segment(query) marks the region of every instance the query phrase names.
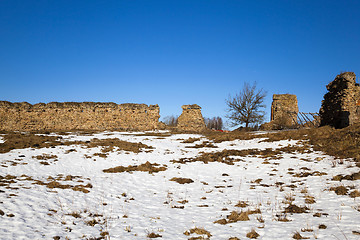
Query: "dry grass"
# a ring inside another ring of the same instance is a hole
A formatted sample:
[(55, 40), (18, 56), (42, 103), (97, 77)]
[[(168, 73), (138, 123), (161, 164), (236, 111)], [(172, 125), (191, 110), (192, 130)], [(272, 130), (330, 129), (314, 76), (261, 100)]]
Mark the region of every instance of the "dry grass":
[(249, 215), (253, 214), (257, 214), (261, 213), (260, 209), (254, 209), (256, 210), (239, 211), (241, 212), (236, 211), (232, 211), (226, 218), (220, 219), (215, 221), (214, 223), (217, 223), (223, 225), (240, 221), (248, 221), (250, 220)]
[(251, 231), (246, 234), (246, 237), (253, 239), (255, 239), (259, 237), (260, 235), (254, 230), (256, 229), (252, 229)]
[(170, 181), (174, 181), (180, 184), (188, 184), (194, 182), (192, 179), (188, 178), (182, 178), (174, 177), (170, 179)]
[(183, 143), (193, 143), (200, 140), (200, 138), (193, 138), (191, 137), (183, 141), (181, 142)]
[(56, 146), (61, 145), (61, 142), (58, 140), (62, 138), (61, 137), (49, 136), (42, 136), (29, 133), (9, 133), (3, 136), (3, 137), (5, 141), (4, 143), (0, 144), (0, 153), (5, 153), (10, 151), (14, 149), (35, 148), (40, 148)]
[(277, 156), (284, 153), (303, 153), (309, 151), (308, 146), (304, 146), (298, 145), (300, 146), (287, 146), (282, 148), (276, 149), (268, 148), (263, 150), (255, 149), (233, 150), (228, 150), (226, 149), (220, 152), (203, 153), (199, 156), (194, 158), (182, 158), (178, 160), (171, 160), (171, 162), (176, 163), (181, 163), (183, 164), (191, 162), (196, 162), (198, 161), (206, 163), (213, 162), (219, 162), (224, 163), (233, 166), (234, 162), (243, 161), (237, 158), (238, 159), (230, 158), (233, 156), (238, 156), (242, 157), (251, 156), (255, 156), (263, 158), (268, 158), (277, 159)]
[(129, 151), (133, 152), (138, 153), (142, 151), (142, 149), (153, 149), (152, 147), (141, 143), (134, 143), (120, 140), (116, 138), (103, 139), (99, 139), (95, 138), (90, 141), (61, 141), (63, 137), (56, 136), (40, 135), (32, 133), (9, 133), (3, 136), (5, 142), (0, 145), (0, 153), (5, 153), (10, 151), (14, 149), (35, 148), (46, 148), (53, 147), (61, 145), (84, 145), (89, 148), (102, 147), (102, 152), (104, 153), (115, 150), (116, 147), (119, 150)]
[(309, 237), (305, 237), (301, 236), (301, 234), (300, 233), (296, 231), (293, 236), (292, 238), (297, 239), (309, 239)]
[(358, 147), (360, 144), (360, 123), (343, 129), (335, 129), (328, 126), (318, 128), (291, 130), (287, 130), (270, 133), (255, 135), (250, 132), (233, 131), (229, 133), (217, 132), (204, 133), (207, 137), (217, 143), (225, 141), (230, 141), (238, 139), (241, 140), (246, 140), (261, 137), (267, 138), (266, 142), (270, 142), (289, 139), (298, 140), (308, 140), (308, 143), (311, 144), (316, 151), (323, 151), (327, 154), (339, 158), (353, 158), (356, 160), (360, 161), (360, 148)]
[(146, 235), (148, 236), (146, 237), (151, 238), (155, 238), (162, 237), (162, 235), (152, 232)]
[(150, 173), (148, 174), (161, 171), (165, 171), (167, 168), (163, 166), (161, 167), (155, 167), (160, 165), (156, 163), (151, 164), (151, 163), (147, 161), (146, 163), (139, 165), (129, 165), (128, 167), (120, 166), (103, 170), (103, 172), (108, 173), (118, 173), (125, 172), (142, 171)]
[(300, 207), (294, 204), (290, 204), (284, 209), (284, 213), (307, 213), (307, 211), (310, 210), (306, 207)]
[[(195, 234), (202, 235), (206, 235), (209, 239), (212, 236), (211, 233), (203, 228), (199, 228), (195, 227), (196, 228), (193, 228), (184, 232), (184, 235), (188, 236), (195, 233)], [(192, 238), (195, 239), (197, 238)], [(204, 239), (203, 237), (202, 239)]]

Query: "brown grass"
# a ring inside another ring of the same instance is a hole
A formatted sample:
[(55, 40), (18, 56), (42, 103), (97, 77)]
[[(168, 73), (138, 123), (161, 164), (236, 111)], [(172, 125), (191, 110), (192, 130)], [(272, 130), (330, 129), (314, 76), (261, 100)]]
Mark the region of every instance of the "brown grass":
[(14, 149), (35, 148), (39, 148), (56, 146), (61, 145), (61, 142), (58, 140), (62, 138), (61, 137), (49, 136), (42, 136), (29, 133), (9, 133), (3, 136), (3, 137), (5, 141), (4, 143), (0, 144), (0, 153), (5, 153), (10, 151)]
[(211, 233), (203, 228), (196, 228), (198, 227), (191, 229), (184, 232), (184, 235), (189, 236), (191, 234), (195, 234), (193, 233), (200, 235), (206, 235), (209, 239), (212, 236)]
[(332, 187), (331, 186), (330, 191), (334, 191), (337, 195), (347, 195), (348, 193), (348, 189), (344, 186), (340, 186), (336, 187)]
[(307, 210), (310, 210), (306, 207), (300, 207), (294, 204), (290, 204), (284, 209), (284, 213), (307, 213)]
[(251, 231), (246, 234), (246, 237), (253, 239), (255, 239), (260, 236), (255, 230), (256, 229), (252, 229)]
[(206, 148), (204, 147), (211, 148), (218, 148), (217, 146), (210, 142), (206, 141), (202, 142), (201, 144), (197, 144), (193, 146), (186, 146), (186, 148)]
[(298, 152), (303, 153), (309, 150), (307, 146), (287, 146), (282, 148), (276, 149), (268, 148), (263, 150), (255, 149), (233, 150), (228, 150), (226, 149), (220, 152), (203, 153), (199, 156), (194, 158), (182, 158), (178, 160), (171, 160), (171, 162), (176, 163), (181, 163), (183, 164), (191, 162), (196, 162), (198, 161), (206, 163), (213, 162), (219, 162), (224, 163), (233, 166), (234, 162), (243, 161), (240, 159), (235, 159), (230, 156), (238, 156), (242, 157), (251, 156), (255, 156), (263, 158), (276, 158), (277, 155), (285, 153), (294, 153)]
[(327, 154), (339, 158), (353, 158), (356, 160), (360, 161), (360, 139), (360, 124), (357, 124), (343, 129), (335, 129), (328, 126), (317, 128), (279, 131), (274, 133), (270, 133), (255, 135), (250, 132), (244, 132), (234, 131), (229, 133), (215, 132), (204, 133), (207, 137), (217, 143), (225, 141), (231, 141), (237, 139), (242, 140), (246, 140), (261, 137), (269, 138), (264, 141), (270, 142), (289, 139), (298, 140), (309, 140), (308, 143), (311, 144), (316, 151), (323, 151)]
[(153, 233), (150, 233), (146, 236), (149, 238), (155, 238), (162, 237), (162, 235), (152, 232)]
[(182, 178), (174, 177), (170, 179), (170, 181), (174, 181), (180, 184), (188, 184), (194, 182), (192, 179), (188, 178)]
[(160, 165), (156, 163), (152, 164), (151, 163), (147, 161), (146, 163), (139, 165), (133, 165), (135, 166), (129, 165), (128, 167), (120, 166), (114, 168), (104, 169), (103, 172), (108, 173), (118, 173), (125, 172), (142, 171), (150, 173), (148, 174), (161, 171), (165, 171), (167, 168), (163, 166), (164, 167), (155, 167)]
[(191, 137), (183, 141), (181, 142), (183, 143), (193, 143), (200, 140), (200, 138), (193, 138)]
[(301, 236), (301, 234), (300, 233), (296, 231), (293, 236), (292, 238), (297, 239), (309, 239), (309, 237), (305, 237)]
[[(115, 150), (116, 147), (119, 150), (129, 151), (133, 152), (138, 153), (142, 151), (142, 149), (153, 149), (152, 147), (144, 144), (140, 142), (138, 143), (134, 143), (120, 140), (116, 138), (103, 139), (99, 139), (95, 138), (90, 141), (61, 141), (62, 137), (57, 136), (39, 135), (32, 133), (9, 133), (3, 136), (5, 142), (2, 144), (0, 144), (0, 153), (5, 153), (10, 151), (14, 149), (35, 148), (46, 148), (53, 147), (61, 145), (84, 145), (90, 148), (99, 147), (103, 147), (102, 152), (104, 153)], [(76, 151), (75, 149), (70, 151)]]

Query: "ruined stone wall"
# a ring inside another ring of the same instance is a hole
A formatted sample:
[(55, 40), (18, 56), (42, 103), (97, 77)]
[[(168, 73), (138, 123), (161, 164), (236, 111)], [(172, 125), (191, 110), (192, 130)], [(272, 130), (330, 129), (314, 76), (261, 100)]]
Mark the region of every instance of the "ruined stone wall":
[(12, 103), (4, 101), (0, 101), (0, 130), (11, 131), (58, 130), (136, 130), (148, 130), (157, 129), (159, 122), (159, 105), (131, 104), (100, 103), (90, 102), (66, 102), (62, 103), (54, 102), (46, 104), (40, 103), (33, 105), (26, 102), (18, 103)]
[(352, 72), (345, 72), (337, 75), (335, 79), (326, 86), (328, 92), (324, 96), (324, 97), (320, 111), (321, 126), (328, 125), (332, 126), (336, 128), (341, 128), (349, 126), (360, 122), (360, 87), (358, 83), (356, 83), (356, 75)]
[(201, 107), (195, 104), (191, 105), (183, 105), (182, 107), (183, 111), (181, 115), (179, 116), (178, 120), (177, 129), (183, 131), (193, 131), (198, 132), (202, 131), (206, 128), (205, 124), (204, 119), (201, 113)]
[(273, 100), (271, 108), (271, 121), (278, 122), (281, 124), (285, 126), (293, 126), (297, 124), (298, 104), (297, 98), (296, 95), (288, 94), (274, 94), (273, 96)]

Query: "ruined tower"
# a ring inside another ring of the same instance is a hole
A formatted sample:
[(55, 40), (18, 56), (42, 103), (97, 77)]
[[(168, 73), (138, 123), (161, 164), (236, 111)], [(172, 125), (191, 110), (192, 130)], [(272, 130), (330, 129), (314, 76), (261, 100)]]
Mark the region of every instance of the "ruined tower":
[(205, 129), (206, 128), (205, 124), (204, 119), (201, 113), (201, 107), (196, 104), (192, 104), (194, 105), (183, 105), (182, 107), (183, 111), (181, 115), (179, 117), (177, 126), (178, 130), (185, 131), (192, 131), (199, 132)]
[(271, 108), (271, 121), (278, 124), (289, 127), (297, 124), (298, 104), (297, 98), (296, 95), (288, 94), (274, 94), (273, 96), (273, 100)]
[(320, 116), (321, 126), (328, 125), (332, 126), (336, 128), (341, 128), (349, 126), (360, 122), (360, 87), (358, 83), (356, 83), (356, 75), (352, 72), (345, 72), (336, 76), (336, 78), (326, 86), (328, 92), (324, 96), (324, 97), (320, 111)]

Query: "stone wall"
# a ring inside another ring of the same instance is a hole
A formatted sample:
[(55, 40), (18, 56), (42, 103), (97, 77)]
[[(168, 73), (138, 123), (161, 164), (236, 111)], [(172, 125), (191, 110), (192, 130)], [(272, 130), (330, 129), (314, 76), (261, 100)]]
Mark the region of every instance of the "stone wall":
[(206, 126), (205, 125), (204, 119), (201, 113), (201, 107), (195, 104), (191, 105), (183, 105), (182, 107), (183, 111), (181, 115), (179, 116), (178, 120), (177, 129), (181, 131), (188, 131), (199, 132), (205, 130)]
[(298, 104), (297, 98), (296, 95), (288, 94), (274, 94), (273, 96), (273, 100), (271, 108), (271, 121), (289, 127), (293, 126), (297, 124)]
[(326, 86), (328, 92), (324, 96), (324, 97), (320, 111), (320, 116), (321, 126), (328, 125), (332, 126), (336, 128), (341, 128), (349, 126), (360, 122), (360, 87), (358, 83), (356, 83), (356, 75), (352, 72), (345, 72), (336, 76), (336, 78)]
[(4, 101), (0, 101), (0, 130), (11, 131), (58, 130), (148, 130), (157, 129), (159, 124), (159, 105), (131, 104), (102, 103), (88, 102), (63, 102), (65, 103), (52, 102), (47, 104), (41, 103), (33, 105), (26, 102), (18, 103), (13, 103)]

